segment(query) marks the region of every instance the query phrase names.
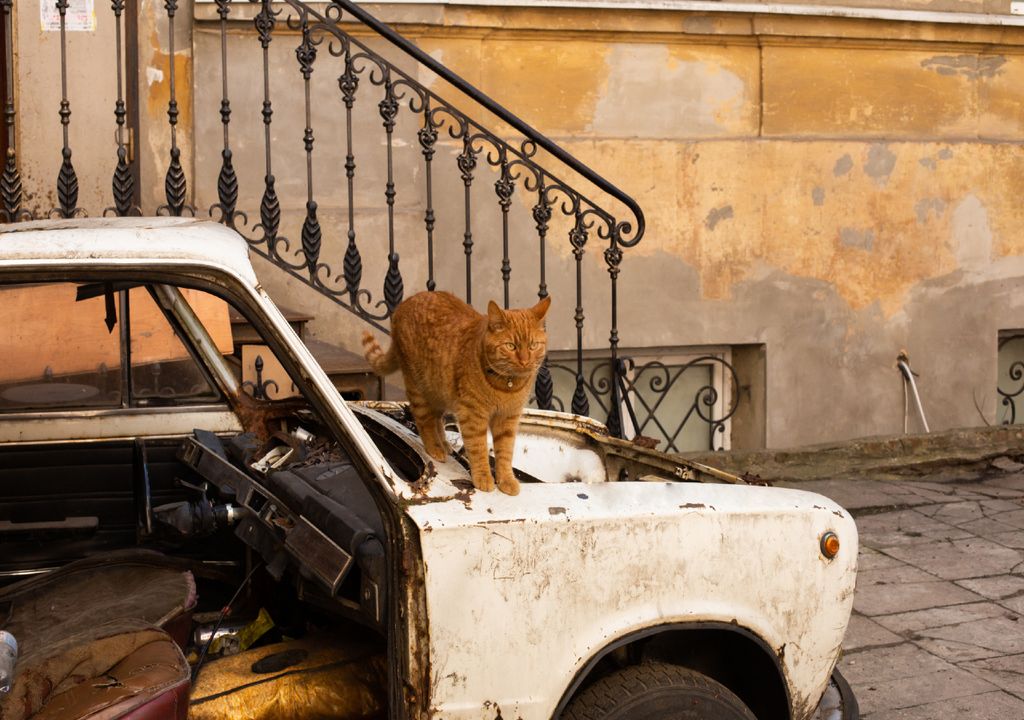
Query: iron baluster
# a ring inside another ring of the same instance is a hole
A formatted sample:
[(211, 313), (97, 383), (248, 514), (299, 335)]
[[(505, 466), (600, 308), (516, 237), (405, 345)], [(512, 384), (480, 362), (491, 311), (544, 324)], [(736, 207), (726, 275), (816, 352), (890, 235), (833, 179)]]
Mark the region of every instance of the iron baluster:
[(302, 250), (311, 283), (315, 283), (321, 244), (321, 230), (317, 217), (317, 204), (314, 199), (312, 154), (314, 146), (314, 135), (312, 127), (311, 92), (311, 78), (317, 54), (317, 43), (312, 40), (308, 13), (303, 13), (301, 19), (302, 41), (295, 51), (304, 83), (305, 113), (305, 127), (303, 140), (306, 156), (306, 170), (307, 192), (306, 215), (301, 232)]
[(71, 113), (67, 87), (67, 53), (66, 30), (66, 12), (69, 5), (68, 0), (57, 0), (56, 5), (60, 18), (61, 89), (62, 95), (59, 113), (61, 120), (63, 136), (62, 161), (57, 180), (57, 191), (59, 207), (51, 209), (51, 214), (63, 218), (71, 218), (80, 212), (77, 203), (79, 188), (77, 176), (72, 161), (72, 151), (69, 144), (69, 128)]
[(624, 379), (624, 368), (620, 367), (618, 359), (618, 350), (619, 340), (617, 324), (617, 281), (623, 254), (617, 243), (616, 231), (613, 229), (609, 247), (604, 252), (604, 258), (608, 267), (611, 287), (611, 309), (609, 342), (612, 374), (613, 374), (610, 407), (607, 424), (610, 432), (616, 437), (623, 438), (622, 408), (620, 394), (620, 381)]
[(16, 146), (16, 113), (14, 101), (13, 20), (12, 22), (13, 0), (0, 0), (0, 12), (2, 10), (5, 35), (7, 41), (5, 49), (6, 61), (6, 92), (4, 114), (8, 145), (3, 173), (0, 177), (0, 193), (4, 204), (0, 211), (0, 218), (6, 222), (15, 222), (29, 217), (28, 213), (22, 210), (23, 188), (17, 165)]
[(471, 192), (473, 180), (473, 173), (477, 164), (476, 153), (472, 146), (469, 135), (470, 131), (467, 120), (463, 125), (463, 151), (458, 157), (457, 162), (464, 185), (464, 201), (465, 223), (463, 246), (466, 259), (466, 302), (472, 305), (472, 263), (473, 239), (471, 217)]
[(227, 31), (227, 23), (230, 12), (231, 0), (215, 0), (220, 21), (222, 98), (220, 108), (220, 112), (223, 129), (223, 138), (222, 161), (217, 184), (219, 202), (210, 208), (210, 215), (213, 216), (215, 210), (220, 213), (219, 221), (235, 229), (235, 219), (239, 214), (236, 210), (239, 188), (237, 176), (233, 165), (230, 138), (231, 107), (228, 92)]
[[(537, 182), (537, 202), (532, 209), (532, 216), (535, 222), (539, 240), (539, 269), (540, 277), (538, 289), (538, 296), (541, 300), (548, 295), (546, 280), (546, 237), (550, 220), (552, 216), (551, 203), (548, 197), (544, 177), (540, 175)], [(535, 383), (535, 393), (537, 405), (541, 409), (552, 410), (553, 388), (553, 382), (548, 365), (548, 358), (546, 357), (538, 371)]]
[(122, 26), (125, 0), (113, 0), (111, 5), (115, 18), (115, 55), (117, 94), (114, 111), (116, 124), (117, 162), (112, 178), (112, 194), (115, 206), (105, 209), (104, 214), (112, 212), (118, 216), (141, 215), (141, 209), (133, 204), (134, 194), (134, 178), (131, 165), (133, 161), (128, 155), (128, 150), (125, 140), (125, 128), (127, 112), (124, 97), (123, 54)]
[(270, 400), (269, 391), (272, 385), (275, 393), (280, 391), (278, 384), (273, 379), (263, 380), (264, 361), (261, 355), (257, 355), (254, 362), (255, 376), (255, 381), (246, 381), (241, 384), (244, 389), (249, 389), (254, 399), (263, 400)]
[(254, 242), (257, 246), (266, 243), (269, 260), (278, 260), (278, 233), (281, 215), (280, 205), (275, 188), (275, 179), (272, 167), (272, 143), (271, 128), (273, 109), (270, 97), (270, 76), (269, 49), (276, 23), (276, 12), (271, 9), (271, 0), (262, 0), (260, 11), (254, 18), (254, 26), (259, 37), (262, 50), (263, 98), (261, 114), (264, 128), (265, 175), (263, 192), (260, 205), (260, 222), (255, 228), (262, 232), (262, 238)]
[(584, 255), (584, 249), (588, 238), (588, 234), (582, 213), (577, 211), (574, 227), (570, 232), (570, 242), (573, 248), (576, 268), (576, 305), (574, 317), (577, 335), (577, 366), (576, 385), (571, 404), (572, 412), (579, 415), (589, 415), (589, 402), (584, 389), (583, 364), (583, 329), (585, 316), (582, 304), (582, 262)]
[(511, 274), (511, 268), (509, 254), (509, 224), (508, 215), (515, 186), (509, 167), (506, 149), (502, 148), (500, 152), (500, 177), (495, 183), (495, 190), (498, 197), (502, 215), (502, 234), (503, 252), (501, 270), (503, 283), (504, 301), (505, 310), (509, 308), (510, 297), (509, 286)]
[(384, 284), (384, 300), (389, 316), (402, 300), (404, 292), (402, 277), (399, 271), (399, 256), (395, 250), (394, 218), (395, 190), (393, 167), (393, 136), (398, 108), (398, 102), (389, 70), (384, 70), (384, 83), (385, 95), (378, 105), (379, 113), (382, 119), (386, 135), (387, 180), (385, 190), (385, 199), (387, 207), (388, 225), (388, 268)]
[(170, 162), (165, 177), (165, 194), (166, 204), (159, 207), (157, 213), (163, 212), (171, 216), (181, 216), (186, 209), (194, 216), (194, 209), (186, 205), (187, 183), (181, 163), (181, 153), (177, 143), (176, 127), (178, 122), (179, 110), (176, 98), (175, 47), (175, 25), (174, 21), (178, 4), (177, 0), (165, 0), (164, 6), (168, 17), (169, 84), (168, 120), (170, 127), (171, 148), (170, 153)]
[(362, 265), (361, 258), (356, 242), (354, 215), (355, 200), (354, 183), (356, 165), (354, 157), (352, 112), (360, 79), (354, 69), (350, 43), (345, 46), (345, 70), (339, 78), (339, 85), (346, 110), (346, 138), (347, 146), (345, 167), (348, 197), (348, 225), (347, 238), (348, 242), (343, 263), (343, 272), (350, 301), (354, 306), (358, 300), (357, 294), (360, 286), (362, 275)]
[[(134, 181), (128, 161), (128, 154), (124, 137), (126, 117), (127, 113), (124, 99), (122, 63), (122, 18), (126, 0), (113, 0), (111, 7), (115, 17), (115, 57), (117, 92), (117, 98), (114, 111), (116, 124), (117, 162), (112, 178), (112, 191), (114, 206), (106, 209), (105, 214), (112, 210), (117, 216), (126, 216), (132, 213), (132, 201), (134, 193)], [(140, 210), (136, 209), (137, 214), (141, 214)]]
[(418, 137), (425, 164), (426, 204), (424, 219), (427, 236), (428, 279), (426, 287), (430, 291), (435, 290), (433, 233), (435, 224), (435, 215), (433, 207), (432, 178), (432, 160), (435, 152), (434, 147), (439, 136), (431, 115), (430, 101), (429, 97), (425, 100), (424, 109), (424, 123), (418, 132)]

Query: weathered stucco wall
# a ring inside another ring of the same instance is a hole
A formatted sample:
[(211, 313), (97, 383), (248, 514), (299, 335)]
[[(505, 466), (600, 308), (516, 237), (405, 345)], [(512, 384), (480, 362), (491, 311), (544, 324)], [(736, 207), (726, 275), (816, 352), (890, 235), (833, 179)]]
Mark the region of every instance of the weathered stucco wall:
[[(1018, 229), (1024, 224), (1024, 33), (1021, 29), (840, 19), (646, 12), (435, 8), (384, 9), (414, 41), (636, 197), (647, 212), (648, 235), (623, 261), (620, 300), (621, 344), (631, 348), (764, 343), (766, 354), (766, 435), (769, 446), (793, 445), (903, 430), (903, 390), (894, 363), (900, 349), (909, 350), (932, 428), (977, 425), (996, 416), (996, 338), (1000, 328), (1024, 327), (1024, 239)], [(219, 140), (219, 41), (207, 7), (196, 6), (196, 144), (215, 148)], [(319, 186), (333, 189), (319, 198), (323, 218), (344, 235), (343, 146), (337, 134), (318, 148)], [(329, 304), (289, 285), (279, 273), (263, 272), (266, 282), (292, 305), (318, 306), (317, 336), (354, 347), (360, 325), (329, 311)], [(399, 197), (399, 238), (422, 236), (422, 192), (415, 148), (406, 148), (396, 162), (407, 183)], [(573, 341), (570, 247), (562, 240), (550, 248), (565, 270), (551, 273), (552, 294), (564, 304), (550, 319), (555, 346), (569, 348)], [(378, 175), (358, 200), (364, 242), (383, 248), (382, 166), (363, 161), (359, 171)], [(335, 73), (327, 73), (317, 91), (318, 139), (340, 132), (342, 114)], [(585, 270), (588, 318), (607, 313), (606, 271), (598, 252), (591, 252)], [(280, 174), (295, 181), (288, 210), (298, 222), (304, 198), (304, 156), (294, 151), (274, 156)], [(304, 119), (298, 102), (274, 105), (281, 141), (299, 145)], [(477, 262), (489, 271), (474, 293), (479, 300), (497, 292), (497, 244), (481, 241)], [(532, 224), (523, 219), (512, 226), (526, 247), (513, 252), (516, 272), (534, 272)], [(293, 47), (281, 43), (274, 56), (274, 83), (295, 86)], [(216, 156), (200, 157), (198, 195), (207, 205), (215, 201)], [(407, 293), (422, 286), (426, 271), (410, 246), (403, 255)], [(456, 263), (439, 269), (439, 287), (462, 288), (462, 267)], [(586, 327), (587, 345), (600, 349), (607, 341), (607, 326), (596, 321)], [(258, 105), (259, 87), (236, 74), (236, 89)], [(457, 217), (462, 195), (450, 192), (434, 202)], [(383, 259), (364, 250), (368, 277), (383, 277)], [(438, 227), (444, 242), (462, 242), (459, 225)], [(254, 151), (243, 176), (262, 175), (261, 155)], [(240, 26), (231, 52), (253, 41)], [(530, 302), (528, 285), (512, 302)]]
[[(764, 344), (765, 437), (775, 447), (902, 430), (903, 389), (893, 363), (901, 348), (910, 352), (932, 428), (974, 425), (996, 417), (996, 333), (1024, 326), (1019, 286), (1024, 269), (1024, 206), (1024, 28), (753, 14), (388, 5), (371, 7), (406, 35), (637, 198), (647, 213), (648, 235), (625, 255), (620, 282), (620, 335), (623, 348)], [(193, 203), (204, 216), (215, 202), (221, 146), (220, 44), (214, 4), (181, 2), (175, 28), (179, 143)], [(55, 206), (54, 182), (60, 162), (59, 75), (56, 35), (39, 31), (38, 4), (33, 0), (17, 6), (18, 145), (28, 207), (37, 211)], [(109, 205), (110, 174), (115, 164), (112, 17), (100, 2), (96, 32), (69, 36), (71, 143), (81, 185), (81, 203), (93, 213)], [(343, 107), (336, 82), (341, 67), (323, 44), (313, 77), (314, 180), (324, 238), (323, 261), (340, 267), (347, 225)], [(142, 0), (139, 32), (142, 206), (147, 213), (164, 203), (163, 181), (168, 161), (169, 39), (162, 2)], [(306, 197), (302, 91), (294, 50), (298, 38), (279, 27), (270, 51), (274, 94), (273, 157), (286, 233), (295, 243)], [(252, 23), (232, 22), (229, 45), (234, 160), (251, 229), (263, 187), (261, 58)], [(373, 86), (364, 79), (356, 112), (358, 171), (354, 206), (366, 285), (379, 289), (386, 269), (385, 149)], [(414, 115), (400, 115), (394, 150), (396, 243), (408, 294), (425, 286), (424, 177)], [(435, 241), (450, 251), (436, 269), (438, 287), (462, 291), (462, 186), (455, 160), (461, 146), (441, 138), (434, 166)], [(491, 176), (481, 168), (474, 192), (474, 301), (500, 296), (501, 225)], [(262, 278), (281, 303), (316, 313), (313, 333), (321, 339), (356, 348), (363, 324), (268, 265), (258, 263)], [(555, 220), (550, 233), (548, 283), (556, 302), (550, 320), (554, 348), (567, 350), (575, 344), (573, 267), (566, 223)], [(520, 186), (512, 202), (513, 305), (531, 303), (539, 273), (530, 197)], [(591, 239), (583, 268), (587, 347), (607, 346), (608, 283), (598, 241)], [(1006, 12), (1005, 3), (951, 1), (937, 10)], [(444, 85), (418, 69), (417, 76), (447, 96)], [(258, 7), (238, 2), (232, 11), (251, 15)]]

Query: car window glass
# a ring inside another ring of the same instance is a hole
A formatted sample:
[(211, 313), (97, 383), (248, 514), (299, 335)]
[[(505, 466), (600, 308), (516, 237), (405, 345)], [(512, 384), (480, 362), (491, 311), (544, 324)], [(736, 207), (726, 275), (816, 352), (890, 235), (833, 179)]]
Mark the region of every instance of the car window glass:
[[(132, 395), (135, 405), (172, 402), (176, 404), (209, 402), (218, 398), (219, 394), (146, 289), (139, 287), (129, 291)], [(183, 290), (183, 294), (190, 302), (220, 350), (226, 354), (232, 351), (231, 334), (227, 308), (224, 302), (199, 291)]]
[(50, 283), (46, 284), (0, 286), (0, 380), (0, 412), (40, 410), (74, 407), (115, 407), (121, 405), (121, 360), (118, 326), (108, 329), (107, 321), (116, 322), (118, 310), (116, 302), (109, 309), (104, 295), (77, 301), (77, 285), (73, 283)]

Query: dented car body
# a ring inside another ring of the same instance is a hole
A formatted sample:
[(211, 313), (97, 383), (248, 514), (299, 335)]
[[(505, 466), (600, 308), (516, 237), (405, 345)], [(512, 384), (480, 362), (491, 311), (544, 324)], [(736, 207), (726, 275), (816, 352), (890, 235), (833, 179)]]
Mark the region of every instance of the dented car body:
[[(474, 491), (461, 453), (440, 464), (427, 457), (403, 403), (345, 402), (262, 288), (251, 267), (243, 239), (219, 225), (176, 219), (32, 222), (0, 232), (0, 297), (12, 353), (0, 381), (0, 530), (13, 540), (0, 568), (5, 578), (59, 577), (61, 565), (128, 547), (157, 550), (199, 585), (188, 637), (179, 642), (194, 667), (175, 692), (191, 717), (231, 717), (231, 701), (279, 713), (286, 696), (289, 717), (368, 717), (533, 720), (566, 717), (629, 717), (623, 703), (597, 707), (594, 688), (614, 677), (624, 687), (638, 668), (679, 668), (683, 674), (664, 673), (669, 696), (709, 703), (705, 718), (855, 719), (856, 701), (834, 669), (853, 603), (858, 535), (849, 513), (826, 498), (805, 492), (749, 485), (738, 478), (609, 437), (602, 425), (584, 417), (530, 410), (524, 413), (513, 464), (523, 487), (519, 497)], [(244, 628), (264, 608), (281, 631), (209, 660), (212, 640), (231, 616), (223, 611), (215, 628), (200, 610), (219, 610), (237, 584), (230, 606)], [(263, 354), (279, 366), (295, 391), (282, 396), (241, 360), (220, 302), (244, 318), (258, 333)], [(91, 307), (60, 344), (24, 338), (42, 294), (68, 303), (68, 313)], [(14, 681), (42, 671), (41, 651), (25, 636)], [(281, 674), (249, 683), (247, 653), (281, 660)], [(138, 692), (135, 699), (156, 702), (166, 683)], [(41, 486), (33, 496), (20, 484), (32, 476)], [(296, 678), (322, 692), (294, 693)], [(642, 688), (628, 700), (644, 703)]]

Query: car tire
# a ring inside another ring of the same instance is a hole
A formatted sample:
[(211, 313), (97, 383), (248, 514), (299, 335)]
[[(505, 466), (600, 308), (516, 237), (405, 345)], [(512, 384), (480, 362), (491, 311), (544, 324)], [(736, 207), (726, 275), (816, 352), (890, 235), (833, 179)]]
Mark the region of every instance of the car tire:
[(562, 720), (758, 720), (747, 706), (725, 686), (698, 672), (674, 665), (652, 662), (626, 668), (605, 677), (588, 687), (575, 698), (562, 716)]

